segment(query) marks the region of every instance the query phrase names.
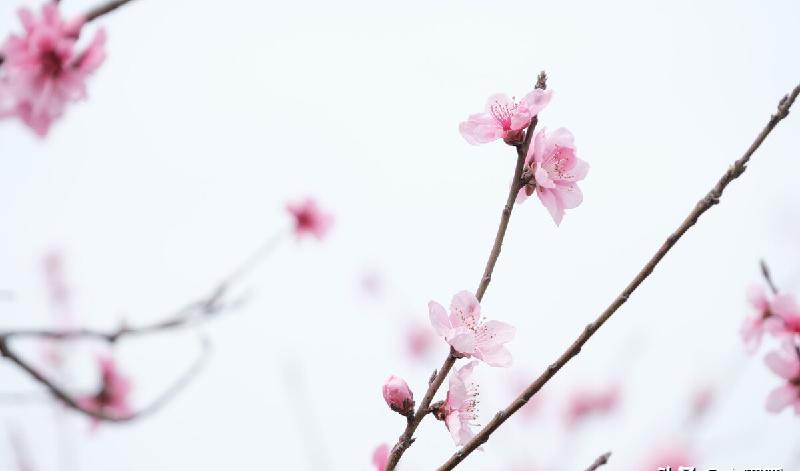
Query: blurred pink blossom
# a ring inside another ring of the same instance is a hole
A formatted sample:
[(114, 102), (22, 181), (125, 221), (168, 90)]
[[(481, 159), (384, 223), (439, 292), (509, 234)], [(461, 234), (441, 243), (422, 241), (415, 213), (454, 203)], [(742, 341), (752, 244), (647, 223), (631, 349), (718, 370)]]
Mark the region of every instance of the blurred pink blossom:
[(305, 235), (312, 235), (319, 240), (323, 239), (333, 223), (333, 216), (319, 208), (317, 202), (312, 198), (309, 197), (301, 201), (288, 203), (286, 207), (288, 212), (294, 217), (294, 233), (299, 238)]
[(769, 353), (765, 358), (765, 362), (771, 371), (787, 381), (785, 384), (773, 390), (767, 398), (766, 405), (766, 409), (772, 413), (778, 413), (788, 406), (793, 406), (796, 415), (800, 415), (800, 348), (790, 341), (785, 341), (782, 349)]
[(565, 416), (565, 422), (568, 427), (573, 427), (590, 416), (610, 413), (617, 407), (620, 397), (619, 387), (615, 384), (609, 386), (598, 388), (582, 388), (574, 391), (571, 395), (568, 400)]
[(81, 17), (68, 21), (63, 21), (55, 3), (49, 2), (42, 6), (41, 18), (36, 18), (29, 9), (21, 9), (18, 14), (25, 31), (22, 35), (11, 35), (0, 49), (5, 58), (0, 70), (0, 118), (18, 117), (41, 137), (46, 135), (53, 121), (62, 116), (67, 104), (86, 98), (85, 84), (87, 77), (99, 67), (105, 58), (105, 32), (100, 28), (84, 51), (78, 51), (75, 45), (85, 20)]
[(445, 401), (436, 414), (437, 418), (444, 421), (453, 438), (456, 445), (464, 445), (474, 434), (471, 428), (477, 418), (478, 397), (479, 393), (477, 385), (469, 380), (478, 362), (474, 360), (449, 375), (449, 387)]
[(385, 471), (387, 464), (390, 450), (387, 444), (383, 443), (374, 450), (372, 458), (372, 462), (375, 467), (377, 471)]
[(116, 417), (124, 417), (130, 414), (132, 410), (129, 403), (129, 398), (132, 387), (128, 378), (121, 374), (116, 363), (111, 357), (100, 355), (98, 359), (102, 381), (100, 391), (96, 394), (82, 397), (78, 399), (79, 404), (86, 409), (110, 415)]
[(772, 330), (779, 336), (784, 336), (788, 335), (792, 336), (800, 334), (800, 307), (797, 302), (795, 297), (791, 294), (777, 294), (771, 304), (771, 312), (782, 322), (777, 322)]
[(545, 129), (541, 129), (534, 137), (527, 154), (525, 163), (526, 167), (532, 178), (519, 192), (517, 202), (522, 203), (535, 190), (540, 200), (550, 213), (557, 226), (561, 223), (566, 209), (573, 209), (581, 204), (583, 196), (577, 182), (585, 178), (589, 169), (589, 164), (577, 157), (572, 133), (564, 128), (560, 128), (548, 135)]
[(442, 305), (434, 301), (429, 302), (429, 313), (431, 322), (436, 332), (448, 342), (456, 351), (468, 357), (473, 356), (492, 366), (510, 366), (512, 362), (511, 354), (503, 345), (514, 338), (515, 328), (508, 324), (494, 320), (486, 322), (481, 318), (480, 305), (477, 299), (471, 292), (461, 291), (454, 296), (451, 302), (449, 317)]
[(412, 359), (420, 359), (424, 357), (430, 352), (431, 348), (434, 344), (436, 337), (427, 325), (414, 323), (407, 326), (405, 330), (405, 341), (406, 351)]
[(784, 301), (779, 301), (778, 298), (782, 298), (786, 295), (777, 295), (773, 301), (768, 296), (763, 287), (759, 285), (753, 285), (748, 288), (747, 294), (747, 298), (754, 310), (754, 314), (744, 320), (740, 333), (744, 342), (746, 350), (750, 353), (756, 352), (761, 343), (764, 332), (770, 333), (777, 336), (784, 328), (781, 318), (775, 316), (774, 307), (777, 304), (779, 308), (787, 303)]
[(414, 403), (413, 394), (405, 381), (401, 378), (394, 375), (390, 375), (385, 382), (382, 389), (384, 398), (387, 404), (394, 411), (406, 416), (414, 413)]
[(467, 121), (463, 122), (459, 125), (459, 131), (469, 144), (476, 145), (487, 143), (502, 138), (510, 143), (518, 142), (522, 134), (522, 130), (529, 125), (533, 117), (546, 107), (552, 97), (552, 92), (539, 89), (535, 89), (518, 102), (504, 94), (494, 94), (488, 98), (484, 113), (470, 115)]

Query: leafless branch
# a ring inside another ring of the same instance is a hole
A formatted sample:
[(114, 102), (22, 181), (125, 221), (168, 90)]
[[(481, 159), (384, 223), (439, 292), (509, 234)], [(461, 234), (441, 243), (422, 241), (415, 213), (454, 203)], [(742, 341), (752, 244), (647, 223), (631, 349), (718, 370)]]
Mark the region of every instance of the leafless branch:
[[(481, 301), (490, 283), (493, 271), (499, 257), (505, 235), (517, 195), (523, 184), (522, 173), (525, 159), (538, 118), (534, 116), (526, 131), (523, 142), (516, 146), (517, 158), (514, 169), (514, 175), (507, 199), (502, 211), (500, 221), (494, 242), (476, 293), (476, 298)], [(442, 365), (432, 377), (425, 394), (415, 414), (408, 419), (406, 428), (392, 449), (388, 459), (385, 471), (393, 471), (405, 451), (414, 441), (413, 435), (420, 423), (430, 411), (430, 403), (457, 359), (461, 357), (452, 347)], [(546, 89), (546, 72), (541, 72), (537, 79), (536, 88)]]
[(657, 265), (677, 242), (698, 220), (701, 215), (719, 202), (725, 188), (743, 173), (751, 157), (778, 123), (788, 115), (790, 108), (800, 93), (800, 84), (792, 92), (781, 99), (776, 112), (770, 118), (768, 122), (741, 158), (732, 164), (709, 192), (698, 203), (676, 230), (668, 238), (633, 279), (605, 310), (592, 322), (588, 324), (570, 346), (532, 383), (508, 406), (503, 410), (498, 412), (475, 436), (440, 467), (438, 471), (452, 470), (471, 453), (489, 439), (490, 435), (512, 415), (522, 407), (568, 362), (579, 353), (582, 347), (607, 320), (627, 301), (632, 294), (651, 273)]
[(611, 452), (606, 452), (598, 457), (585, 471), (595, 471), (599, 468), (607, 464), (611, 455)]
[(762, 259), (760, 262), (760, 267), (762, 275), (765, 281), (768, 285), (773, 294), (778, 294), (778, 289), (771, 276), (771, 272), (766, 262)]

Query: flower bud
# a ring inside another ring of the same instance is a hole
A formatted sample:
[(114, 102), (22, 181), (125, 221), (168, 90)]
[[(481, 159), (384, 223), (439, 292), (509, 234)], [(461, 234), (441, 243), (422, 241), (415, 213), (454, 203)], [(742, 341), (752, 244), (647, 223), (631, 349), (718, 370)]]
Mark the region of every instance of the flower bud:
[(386, 381), (383, 386), (383, 396), (386, 402), (392, 410), (406, 416), (411, 416), (414, 412), (414, 403), (413, 394), (404, 380), (392, 374)]

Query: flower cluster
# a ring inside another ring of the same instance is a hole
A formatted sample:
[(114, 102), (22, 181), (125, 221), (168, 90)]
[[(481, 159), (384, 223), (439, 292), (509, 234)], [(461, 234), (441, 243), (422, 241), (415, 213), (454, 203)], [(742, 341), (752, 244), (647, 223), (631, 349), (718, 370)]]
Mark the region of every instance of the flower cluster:
[(11, 35), (0, 49), (4, 59), (0, 71), (0, 118), (17, 117), (41, 136), (46, 136), (53, 122), (62, 116), (68, 103), (82, 100), (86, 95), (85, 83), (89, 75), (96, 71), (105, 59), (105, 32), (99, 29), (84, 50), (78, 50), (77, 42), (85, 21), (82, 16), (67, 22), (62, 19), (55, 3), (48, 3), (43, 6), (39, 19), (29, 9), (21, 9), (18, 14), (25, 31), (20, 35)]
[(752, 315), (745, 319), (741, 331), (742, 338), (748, 351), (752, 353), (756, 351), (762, 342), (762, 338), (766, 332), (780, 341), (782, 347), (767, 354), (765, 360), (766, 366), (783, 380), (783, 384), (774, 389), (767, 397), (766, 408), (770, 413), (778, 413), (788, 407), (793, 407), (795, 414), (800, 416), (800, 307), (792, 294), (774, 292), (770, 295), (762, 287), (751, 287), (748, 292), (748, 299), (754, 311)]

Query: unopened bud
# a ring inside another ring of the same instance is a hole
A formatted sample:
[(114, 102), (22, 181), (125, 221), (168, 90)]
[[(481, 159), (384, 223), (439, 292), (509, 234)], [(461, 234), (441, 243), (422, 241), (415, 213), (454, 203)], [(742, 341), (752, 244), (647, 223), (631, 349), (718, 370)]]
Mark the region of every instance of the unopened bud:
[(386, 402), (392, 410), (406, 416), (414, 415), (414, 403), (413, 394), (404, 380), (392, 374), (386, 381), (383, 386), (383, 396)]

